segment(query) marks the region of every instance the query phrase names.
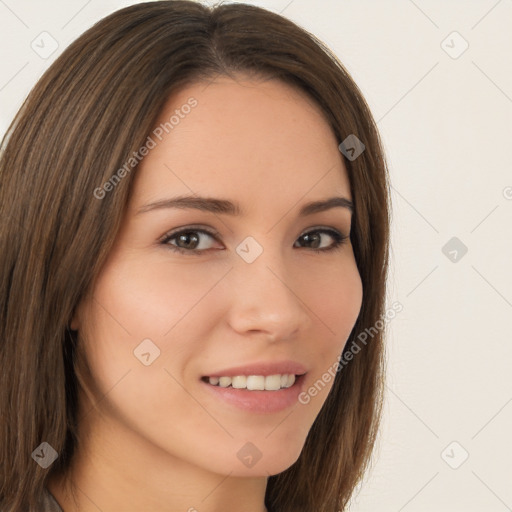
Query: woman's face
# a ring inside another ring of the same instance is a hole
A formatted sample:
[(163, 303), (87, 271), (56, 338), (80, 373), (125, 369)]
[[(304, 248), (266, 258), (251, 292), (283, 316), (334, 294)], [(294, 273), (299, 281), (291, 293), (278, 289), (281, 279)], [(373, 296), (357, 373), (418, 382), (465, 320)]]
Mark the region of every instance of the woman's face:
[[(82, 334), (103, 417), (102, 430), (110, 433), (110, 446), (123, 451), (129, 431), (131, 453), (157, 453), (165, 459), (232, 476), (266, 476), (279, 473), (295, 462), (334, 381), (322, 377), (336, 362), (357, 319), (362, 301), (362, 286), (349, 237), (337, 246), (337, 235), (350, 236), (351, 210), (342, 205), (300, 212), (307, 204), (337, 197), (351, 199), (350, 186), (337, 141), (318, 108), (301, 93), (276, 80), (257, 82), (220, 78), (209, 84), (201, 83), (190, 86), (170, 98), (157, 124), (168, 125), (150, 134), (152, 147), (139, 165), (123, 225), (94, 290), (93, 299), (81, 305), (71, 325)], [(175, 206), (165, 203), (181, 196), (194, 197)], [(302, 375), (294, 381), (286, 374)], [(316, 393), (306, 393), (316, 383)]]

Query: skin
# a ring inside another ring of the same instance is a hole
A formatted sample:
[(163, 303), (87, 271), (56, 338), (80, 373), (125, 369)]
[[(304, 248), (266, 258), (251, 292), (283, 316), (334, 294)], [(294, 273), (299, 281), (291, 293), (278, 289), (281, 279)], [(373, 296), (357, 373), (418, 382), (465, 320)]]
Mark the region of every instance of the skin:
[[(260, 414), (240, 410), (207, 393), (199, 377), (220, 369), (261, 361), (293, 359), (306, 365), (305, 390), (315, 383), (337, 360), (356, 321), (362, 302), (362, 285), (349, 238), (336, 250), (317, 253), (302, 235), (322, 226), (350, 235), (351, 210), (338, 207), (300, 219), (298, 209), (307, 202), (341, 195), (351, 200), (349, 180), (336, 139), (320, 109), (306, 95), (279, 81), (238, 76), (236, 80), (225, 77), (189, 86), (170, 97), (160, 118), (163, 123), (192, 96), (199, 103), (140, 163), (121, 231), (94, 288), (93, 298), (81, 303), (70, 327), (80, 332), (92, 370), (95, 406), (82, 394), (80, 399), (82, 443), (67, 476), (78, 486), (80, 511), (221, 512), (242, 504), (245, 512), (263, 512), (267, 478), (285, 470), (297, 460), (308, 433), (331, 388), (332, 380), (306, 405), (298, 403), (278, 413)], [(240, 217), (183, 209), (158, 209), (137, 215), (139, 207), (164, 198), (193, 194), (237, 201), (246, 212)], [(174, 253), (170, 247), (179, 243), (176, 238), (165, 245), (160, 240), (168, 231), (192, 225), (219, 231), (218, 240), (199, 231), (200, 255)], [(147, 337), (162, 351), (150, 366), (144, 366), (134, 355), (133, 350)], [(250, 265), (236, 253), (236, 247), (249, 235), (263, 247), (263, 253)], [(47, 486), (66, 512), (77, 510), (61, 478), (54, 478)], [(252, 468), (245, 467), (236, 454), (250, 440), (263, 455)], [(335, 241), (328, 233), (319, 232), (321, 248), (331, 246)]]

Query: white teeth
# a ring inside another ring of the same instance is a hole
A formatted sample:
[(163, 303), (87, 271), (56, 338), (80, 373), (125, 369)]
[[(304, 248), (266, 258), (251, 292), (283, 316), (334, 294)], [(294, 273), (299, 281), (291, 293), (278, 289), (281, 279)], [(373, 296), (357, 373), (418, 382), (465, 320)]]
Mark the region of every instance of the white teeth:
[(277, 390), (281, 388), (281, 375), (273, 375), (265, 377), (265, 390)]
[(219, 380), (219, 386), (222, 387), (226, 387), (230, 386), (232, 381), (231, 377), (220, 377)]
[(236, 389), (259, 390), (277, 390), (290, 387), (294, 384), (296, 378), (294, 374), (274, 374), (276, 375), (264, 376), (253, 375), (247, 376), (243, 375), (230, 377), (209, 377), (208, 380), (211, 385), (223, 387), (228, 387), (230, 386)]
[(231, 384), (233, 388), (241, 389), (246, 388), (247, 382), (247, 377), (245, 376), (236, 376), (231, 379), (232, 380)]
[(264, 390), (265, 388), (265, 377), (263, 376), (256, 376), (252, 375), (247, 377), (246, 389), (251, 390)]

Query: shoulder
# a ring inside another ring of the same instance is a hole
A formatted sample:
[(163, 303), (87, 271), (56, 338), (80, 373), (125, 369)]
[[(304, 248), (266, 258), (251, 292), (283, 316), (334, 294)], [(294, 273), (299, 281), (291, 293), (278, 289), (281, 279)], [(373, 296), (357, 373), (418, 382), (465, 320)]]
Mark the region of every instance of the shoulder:
[(45, 486), (41, 500), (41, 512), (64, 512), (54, 497)]
[[(48, 489), (45, 486), (43, 492), (39, 500), (37, 507), (38, 512), (64, 512), (60, 506), (54, 497)], [(4, 512), (4, 508), (0, 506), (0, 512)]]

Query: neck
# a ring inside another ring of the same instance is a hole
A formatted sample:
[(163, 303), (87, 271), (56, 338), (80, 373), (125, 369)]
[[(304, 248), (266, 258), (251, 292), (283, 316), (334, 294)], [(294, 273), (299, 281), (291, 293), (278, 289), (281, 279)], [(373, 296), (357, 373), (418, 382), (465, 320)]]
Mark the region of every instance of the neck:
[(235, 477), (211, 472), (174, 457), (127, 428), (109, 423), (97, 422), (85, 435), (81, 434), (81, 443), (66, 474), (50, 477), (47, 487), (65, 512), (115, 512), (122, 510), (126, 512), (139, 512), (146, 509), (155, 512), (222, 512), (238, 507), (243, 503), (244, 512), (267, 512), (264, 501), (267, 477)]

